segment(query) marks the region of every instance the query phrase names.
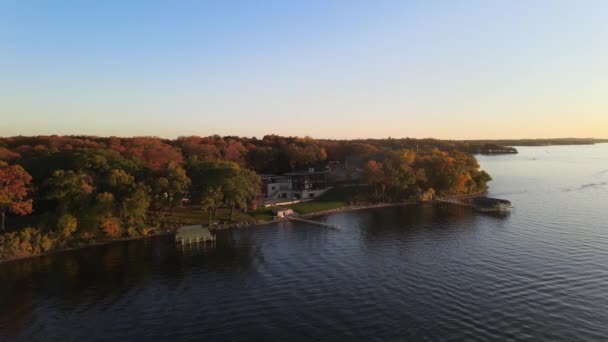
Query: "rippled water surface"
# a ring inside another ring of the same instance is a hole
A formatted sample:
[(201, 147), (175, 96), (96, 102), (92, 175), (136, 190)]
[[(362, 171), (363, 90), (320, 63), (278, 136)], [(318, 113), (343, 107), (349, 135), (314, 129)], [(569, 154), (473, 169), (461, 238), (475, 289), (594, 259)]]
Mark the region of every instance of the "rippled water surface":
[(318, 218), (342, 226), (341, 232), (300, 223), (285, 223), (222, 233), (215, 248), (179, 249), (167, 238), (127, 242), (0, 265), (0, 340), (32, 341), (151, 340), (285, 340), (289, 341), (332, 340), (495, 340), (600, 341), (608, 339), (608, 144), (591, 146), (521, 147), (519, 155), (479, 157), (480, 163), (493, 177), (491, 195), (511, 200), (516, 208), (508, 215), (487, 215), (460, 208), (407, 207), (367, 210)]

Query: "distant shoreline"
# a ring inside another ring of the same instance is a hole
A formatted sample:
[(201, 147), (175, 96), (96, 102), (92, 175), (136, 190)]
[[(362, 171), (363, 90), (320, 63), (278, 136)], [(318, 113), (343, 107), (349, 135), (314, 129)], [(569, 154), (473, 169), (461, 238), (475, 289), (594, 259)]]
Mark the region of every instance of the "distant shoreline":
[[(489, 151), (480, 151), (473, 154), (478, 155), (487, 155), (485, 156), (512, 154), (518, 154), (519, 152), (518, 148), (525, 147), (540, 147), (563, 146), (588, 146), (600, 144), (604, 144), (608, 143), (608, 140), (600, 139), (596, 139), (592, 141), (579, 141), (576, 139), (573, 141), (560, 140), (556, 141), (550, 139), (546, 140), (540, 139), (542, 140), (534, 140), (531, 142), (526, 144), (516, 140), (514, 141), (506, 141), (507, 142), (517, 142), (514, 144), (506, 144), (505, 141), (498, 140), (496, 140), (496, 144), (503, 145), (504, 149), (500, 149)], [(525, 139), (521, 141), (528, 141), (528, 139)]]

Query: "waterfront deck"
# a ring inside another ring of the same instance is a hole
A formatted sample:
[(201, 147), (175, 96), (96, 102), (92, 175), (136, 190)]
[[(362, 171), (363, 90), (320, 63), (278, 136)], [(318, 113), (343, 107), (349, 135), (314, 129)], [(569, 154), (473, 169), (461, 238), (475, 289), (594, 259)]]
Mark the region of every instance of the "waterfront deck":
[(178, 229), (175, 235), (175, 239), (176, 243), (186, 244), (195, 243), (201, 243), (214, 242), (216, 238), (214, 234), (207, 228), (200, 225), (193, 225), (189, 226), (185, 226)]

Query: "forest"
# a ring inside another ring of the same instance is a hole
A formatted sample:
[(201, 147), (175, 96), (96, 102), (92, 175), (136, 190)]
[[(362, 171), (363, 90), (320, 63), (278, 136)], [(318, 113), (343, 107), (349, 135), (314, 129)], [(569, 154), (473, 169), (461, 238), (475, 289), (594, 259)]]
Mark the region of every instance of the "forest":
[(175, 213), (185, 207), (204, 213), (210, 224), (220, 211), (226, 212), (226, 220), (233, 221), (238, 214), (254, 210), (261, 191), (260, 173), (277, 174), (314, 167), (324, 167), (330, 162), (345, 164), (354, 159), (362, 177), (357, 182), (366, 184), (366, 192), (357, 194), (358, 200), (370, 202), (395, 202), (422, 198), (430, 193), (460, 194), (484, 191), (491, 176), (481, 170), (473, 154), (488, 147), (487, 143), (473, 143), (424, 139), (329, 140), (269, 135), (261, 139), (227, 136), (194, 136), (165, 139), (153, 137), (39, 136), (0, 138), (0, 212), (1, 218), (0, 259), (18, 258), (87, 245), (115, 239), (145, 236), (174, 228), (180, 224)]

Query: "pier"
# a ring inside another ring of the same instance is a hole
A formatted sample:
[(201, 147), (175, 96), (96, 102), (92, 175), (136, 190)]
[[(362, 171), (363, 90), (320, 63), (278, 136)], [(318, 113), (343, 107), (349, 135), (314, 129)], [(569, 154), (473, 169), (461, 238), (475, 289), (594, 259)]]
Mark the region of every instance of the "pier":
[(471, 207), (476, 210), (481, 211), (497, 211), (506, 210), (512, 208), (512, 205), (510, 201), (504, 199), (492, 198), (479, 194), (473, 194), (475, 195), (453, 196), (435, 196), (434, 201), (440, 203), (445, 203), (458, 205), (463, 206)]
[(291, 216), (290, 216), (286, 218), (292, 221), (297, 221), (312, 224), (318, 225), (323, 227), (332, 229), (336, 230), (340, 230), (341, 229), (338, 225), (334, 225), (322, 222), (310, 220), (305, 219)]

